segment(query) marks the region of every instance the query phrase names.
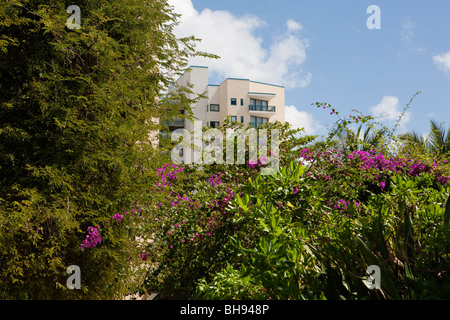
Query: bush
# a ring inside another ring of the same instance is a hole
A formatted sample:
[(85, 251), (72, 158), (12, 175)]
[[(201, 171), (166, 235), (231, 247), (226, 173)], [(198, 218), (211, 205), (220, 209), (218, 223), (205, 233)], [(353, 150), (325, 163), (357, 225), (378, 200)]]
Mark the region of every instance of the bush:
[[(445, 159), (402, 149), (395, 153), (384, 145), (377, 149), (373, 146), (366, 151), (329, 148), (327, 142), (322, 148), (302, 148), (300, 158), (281, 168), (276, 175), (266, 176), (256, 175), (247, 182), (229, 208), (234, 223), (239, 226), (239, 234), (231, 237), (227, 249), (235, 254), (231, 263), (218, 272), (198, 281), (197, 297), (208, 299), (345, 299), (446, 299), (450, 297), (448, 270), (450, 263), (450, 204), (449, 167)], [(378, 265), (381, 271), (381, 290), (370, 290), (366, 270), (369, 265)]]
[[(155, 180), (153, 171), (158, 167), (162, 157), (149, 143), (149, 130), (160, 130), (160, 125), (150, 121), (172, 109), (166, 99), (157, 104), (160, 92), (167, 88), (171, 79), (161, 68), (176, 75), (185, 71), (188, 56), (200, 54), (194, 48), (194, 38), (177, 39), (172, 33), (172, 28), (178, 17), (169, 7), (166, 0), (132, 1), (79, 1), (82, 18), (81, 30), (66, 28), (67, 12), (63, 1), (24, 0), (9, 2), (1, 6), (0, 78), (0, 298), (11, 299), (117, 298), (127, 291), (127, 281), (132, 274), (130, 265), (135, 254), (127, 249), (135, 247), (133, 235), (139, 230), (118, 231), (102, 229), (101, 234), (104, 238), (97, 248), (78, 249), (88, 227), (98, 225), (104, 226), (105, 220), (116, 212), (122, 212), (141, 204), (148, 184)], [(80, 266), (82, 274), (82, 290), (69, 291), (66, 287), (66, 268), (73, 264)], [(140, 228), (131, 223), (128, 228)]]
[[(450, 212), (446, 205), (450, 190), (448, 185), (434, 188), (430, 185), (421, 186), (424, 180), (420, 177), (408, 178), (397, 174), (391, 178), (389, 190), (371, 194), (365, 203), (343, 200), (332, 206), (328, 206), (327, 195), (322, 194), (326, 184), (325, 179), (318, 182), (304, 175), (306, 168), (295, 162), (274, 176), (258, 176), (244, 187), (245, 196), (236, 198), (235, 207), (235, 223), (241, 223), (240, 235), (232, 240), (230, 250), (243, 257), (242, 264), (229, 267), (218, 273), (209, 283), (201, 280), (198, 288), (200, 297), (221, 299), (219, 292), (227, 292), (221, 298), (230, 298), (229, 292), (240, 292), (240, 282), (251, 283), (265, 292), (268, 299), (352, 299), (391, 298), (395, 299), (432, 298), (447, 299), (450, 292), (447, 271), (449, 260), (450, 239), (448, 219)], [(370, 290), (364, 286), (365, 272), (368, 265), (378, 265), (381, 269), (381, 290)], [(252, 292), (247, 296), (237, 295), (232, 298), (253, 298)], [(438, 289), (434, 294), (430, 292), (431, 286)], [(242, 209), (242, 216), (237, 212), (237, 208)], [(235, 283), (237, 287), (230, 287), (230, 282)]]

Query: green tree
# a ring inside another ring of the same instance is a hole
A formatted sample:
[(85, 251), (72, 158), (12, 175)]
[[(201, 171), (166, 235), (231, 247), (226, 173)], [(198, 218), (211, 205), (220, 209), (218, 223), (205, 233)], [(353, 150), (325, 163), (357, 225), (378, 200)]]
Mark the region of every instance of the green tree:
[(400, 139), (405, 142), (414, 144), (414, 145), (418, 146), (421, 150), (426, 151), (440, 155), (447, 155), (450, 151), (450, 130), (444, 129), (444, 123), (438, 124), (436, 121), (430, 120), (430, 132), (426, 138), (421, 135), (415, 131), (409, 132), (400, 136)]
[(337, 133), (337, 137), (340, 141), (339, 145), (350, 152), (357, 150), (368, 150), (379, 147), (382, 143), (382, 139), (386, 134), (386, 129), (375, 129), (371, 126), (367, 126), (363, 132), (363, 124), (360, 124), (356, 130), (356, 132), (352, 130), (347, 127), (341, 127)]
[[(129, 264), (136, 254), (133, 243), (124, 240), (125, 233), (114, 234), (101, 243), (99, 250), (81, 250), (77, 247), (83, 239), (88, 226), (104, 223), (111, 214), (142, 203), (147, 186), (154, 178), (153, 170), (161, 163), (159, 150), (153, 149), (148, 138), (150, 130), (160, 130), (159, 123), (150, 120), (160, 117), (171, 106), (159, 101), (159, 94), (168, 87), (173, 77), (183, 73), (190, 55), (207, 55), (195, 50), (195, 37), (179, 39), (174, 36), (173, 30), (178, 18), (165, 0), (147, 0), (77, 1), (81, 11), (81, 29), (66, 28), (68, 1), (9, 0), (0, 5), (0, 298), (15, 299), (110, 298), (125, 289), (122, 280), (129, 275)], [(82, 275), (82, 290), (69, 291), (65, 287), (67, 276), (65, 269), (72, 264), (80, 265)]]

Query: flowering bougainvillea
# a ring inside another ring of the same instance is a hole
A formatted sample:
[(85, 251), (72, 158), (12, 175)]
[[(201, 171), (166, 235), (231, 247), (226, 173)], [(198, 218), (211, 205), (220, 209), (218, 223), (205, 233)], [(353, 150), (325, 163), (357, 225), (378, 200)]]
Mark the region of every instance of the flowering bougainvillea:
[(220, 180), (220, 176), (224, 175), (221, 172), (218, 172), (218, 173), (211, 176), (209, 180), (209, 184), (212, 186), (216, 186), (222, 183), (221, 178)]
[[(91, 226), (90, 225), (87, 229), (87, 234), (84, 241), (82, 243), (79, 247), (80, 249), (93, 248), (97, 246), (98, 244), (102, 242), (102, 240), (100, 234), (101, 226), (97, 224), (95, 227)], [(111, 216), (111, 219), (120, 223), (124, 218), (124, 217), (128, 215), (128, 211), (123, 214), (117, 213), (115, 215)], [(133, 215), (137, 212), (141, 212), (141, 208), (139, 206), (136, 212), (135, 208), (131, 210), (131, 215)], [(109, 220), (105, 220), (105, 224), (109, 224)]]
[(102, 240), (100, 236), (100, 226), (96, 225), (95, 227), (90, 226), (87, 230), (87, 234), (85, 239), (79, 248), (81, 249), (88, 248), (93, 248), (97, 246), (97, 244), (101, 242)]
[(183, 171), (183, 167), (173, 164), (167, 164), (162, 167), (157, 169), (157, 175), (161, 178), (162, 182), (159, 182), (155, 185), (160, 186), (164, 188), (171, 186), (171, 182), (175, 181), (177, 178), (176, 174)]
[[(333, 165), (340, 168), (342, 164), (348, 161), (355, 167), (361, 169), (363, 177), (365, 173), (369, 178), (379, 179), (383, 174), (389, 176), (397, 174), (405, 173), (410, 176), (418, 176), (422, 173), (429, 173), (435, 176), (436, 181), (444, 185), (449, 182), (449, 176), (443, 175), (440, 170), (441, 166), (446, 160), (437, 161), (434, 157), (432, 164), (421, 162), (421, 160), (406, 156), (399, 156), (385, 157), (382, 152), (375, 150), (366, 151), (356, 150), (348, 154), (345, 160), (341, 150), (335, 149), (326, 150), (320, 153), (314, 152), (307, 148), (301, 149), (301, 160), (305, 162), (326, 161), (329, 165)], [(382, 181), (379, 181), (380, 188), (384, 190), (386, 183)], [(331, 179), (328, 174), (325, 179)]]

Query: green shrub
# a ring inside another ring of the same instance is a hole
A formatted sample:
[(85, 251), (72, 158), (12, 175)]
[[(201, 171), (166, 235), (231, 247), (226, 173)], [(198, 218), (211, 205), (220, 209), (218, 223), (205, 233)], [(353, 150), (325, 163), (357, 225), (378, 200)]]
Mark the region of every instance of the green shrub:
[[(154, 170), (158, 167), (162, 157), (148, 142), (149, 130), (160, 130), (160, 125), (148, 120), (174, 111), (167, 98), (156, 103), (160, 93), (169, 85), (171, 78), (159, 71), (161, 67), (175, 75), (184, 72), (188, 56), (198, 54), (194, 48), (194, 38), (177, 39), (171, 31), (178, 18), (165, 0), (133, 1), (78, 1), (82, 17), (81, 29), (70, 30), (65, 26), (68, 15), (63, 1), (24, 0), (8, 2), (0, 7), (1, 32), (0, 52), (0, 191), (0, 299), (116, 298), (125, 293), (131, 270), (130, 264), (135, 254), (127, 249), (133, 248), (135, 239), (122, 232), (111, 231), (97, 250), (80, 250), (79, 246), (89, 226), (102, 225), (107, 218), (117, 212), (123, 212), (143, 202), (143, 195), (155, 178)], [(82, 289), (70, 291), (66, 288), (66, 268), (73, 264), (80, 266), (82, 275)], [(130, 228), (140, 227), (132, 224)]]

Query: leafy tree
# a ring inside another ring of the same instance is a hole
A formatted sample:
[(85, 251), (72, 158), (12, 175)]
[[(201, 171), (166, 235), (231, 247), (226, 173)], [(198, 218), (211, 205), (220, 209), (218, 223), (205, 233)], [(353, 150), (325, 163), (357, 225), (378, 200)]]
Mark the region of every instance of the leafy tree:
[[(154, 179), (153, 169), (159, 165), (161, 156), (149, 143), (149, 131), (161, 129), (154, 120), (161, 116), (169, 106), (159, 101), (159, 93), (167, 88), (173, 77), (182, 73), (187, 66), (188, 57), (194, 55), (207, 55), (195, 50), (195, 37), (177, 39), (172, 32), (178, 17), (168, 5), (167, 0), (149, 0), (136, 2), (131, 0), (93, 1), (79, 0), (77, 4), (81, 10), (81, 29), (70, 29), (66, 27), (68, 1), (17, 0), (4, 2), (0, 8), (0, 296), (7, 299), (87, 298), (112, 298), (125, 289), (122, 281), (129, 273), (129, 264), (135, 255), (133, 243), (123, 240), (127, 235), (122, 232), (112, 234), (100, 244), (101, 250), (94, 251), (77, 249), (88, 226), (103, 223), (115, 212), (127, 209), (142, 202), (148, 183)], [(66, 287), (66, 268), (72, 264), (80, 265), (82, 275), (82, 290), (69, 291)]]
[(421, 135), (415, 131), (409, 132), (400, 136), (402, 140), (408, 143), (412, 143), (417, 146), (421, 149), (428, 152), (435, 153), (439, 155), (447, 155), (450, 151), (450, 130), (446, 130), (443, 126), (443, 123), (438, 124), (436, 121), (430, 120), (430, 131), (427, 137), (425, 138)]
[(343, 127), (338, 131), (337, 136), (340, 140), (342, 147), (350, 152), (357, 150), (369, 150), (372, 148), (376, 148), (381, 145), (382, 139), (385, 135), (387, 131), (383, 128), (374, 130), (371, 126), (366, 127), (363, 132), (363, 124), (360, 124), (356, 130), (356, 132), (352, 130), (347, 127)]

